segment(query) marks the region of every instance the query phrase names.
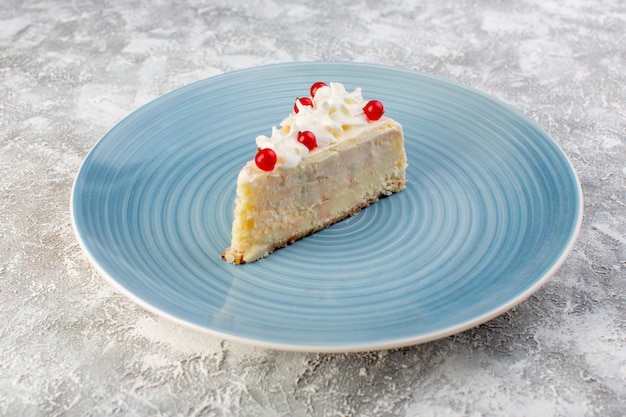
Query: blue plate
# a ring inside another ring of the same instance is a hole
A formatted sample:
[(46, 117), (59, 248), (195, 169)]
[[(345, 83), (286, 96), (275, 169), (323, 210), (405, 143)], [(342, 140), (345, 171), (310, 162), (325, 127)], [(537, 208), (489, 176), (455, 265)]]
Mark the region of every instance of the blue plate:
[[(576, 174), (564, 153), (541, 129), (506, 104), (474, 90), (449, 81), (403, 69), (357, 63), (293, 63), (259, 67), (216, 76), (173, 91), (141, 107), (110, 130), (89, 153), (76, 178), (71, 199), (73, 226), (83, 247), (98, 268), (118, 289), (151, 311), (215, 336), (272, 348), (303, 351), (360, 351), (404, 346), (437, 339), (475, 326), (506, 311), (535, 292), (560, 266), (575, 242), (582, 220), (582, 194)], [(343, 82), (349, 90), (361, 86), (366, 99), (381, 99), (389, 116), (403, 123), (409, 162), (407, 188), (337, 224), (278, 251), (258, 263), (238, 266), (225, 263), (219, 255), (229, 244), (237, 174), (244, 163), (255, 155), (255, 136), (267, 133), (291, 111), (295, 97), (307, 95), (309, 85), (319, 80)]]

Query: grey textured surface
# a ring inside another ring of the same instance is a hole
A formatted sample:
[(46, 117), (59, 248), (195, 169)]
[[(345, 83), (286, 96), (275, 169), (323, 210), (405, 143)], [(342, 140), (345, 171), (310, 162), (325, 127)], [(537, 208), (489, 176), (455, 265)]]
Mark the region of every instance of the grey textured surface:
[[(447, 0), (405, 1), (261, 1), (248, 8), (245, 1), (180, 2), (100, 1), (5, 1), (0, 4), (0, 410), (2, 416), (219, 416), (242, 415), (289, 416), (624, 416), (626, 410), (626, 4), (621, 0), (523, 1)], [(427, 72), (465, 83), (510, 103), (544, 128), (566, 152), (580, 176), (587, 210), (579, 240), (565, 264), (543, 289), (511, 311), (479, 327), (439, 341), (398, 350), (357, 354), (284, 353), (221, 341), (155, 317), (115, 291), (87, 260), (71, 230), (69, 203), (71, 187), (80, 164), (95, 142), (122, 117), (151, 99), (196, 80), (224, 72), (263, 64), (307, 60), (329, 60), (374, 62)]]

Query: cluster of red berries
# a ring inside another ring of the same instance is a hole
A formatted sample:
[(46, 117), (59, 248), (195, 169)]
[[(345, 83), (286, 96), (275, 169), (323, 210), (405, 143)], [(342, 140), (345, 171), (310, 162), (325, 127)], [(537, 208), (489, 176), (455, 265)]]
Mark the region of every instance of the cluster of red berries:
[[(255, 162), (258, 168), (264, 171), (271, 171), (274, 169), (277, 159), (275, 151), (269, 148), (259, 149), (255, 157)], [(373, 121), (379, 120), (384, 113), (384, 106), (379, 100), (370, 100), (363, 108), (364, 113), (368, 120)], [(296, 98), (296, 103), (294, 103), (294, 113), (300, 112), (297, 103), (299, 102), (301, 106), (306, 106), (313, 107), (313, 98), (318, 89), (328, 85), (323, 82), (315, 82), (310, 88), (310, 93), (311, 97)], [(316, 137), (311, 131), (303, 131), (298, 134), (297, 140), (304, 145), (311, 151), (317, 147)]]

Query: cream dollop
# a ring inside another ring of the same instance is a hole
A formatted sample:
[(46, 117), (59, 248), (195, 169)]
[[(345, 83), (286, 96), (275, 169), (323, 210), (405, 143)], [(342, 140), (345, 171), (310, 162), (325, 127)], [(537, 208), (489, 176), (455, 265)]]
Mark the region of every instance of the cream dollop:
[[(340, 140), (342, 133), (348, 129), (366, 125), (368, 121), (363, 111), (366, 103), (362, 96), (361, 89), (357, 87), (353, 92), (347, 92), (343, 84), (331, 81), (330, 85), (319, 88), (313, 98), (313, 106), (306, 106), (297, 101), (296, 105), (299, 111), (292, 113), (282, 121), (279, 128), (273, 126), (271, 136), (260, 135), (256, 139), (256, 144), (260, 149), (271, 148), (277, 154), (277, 160), (275, 168), (289, 169), (298, 166), (301, 160), (317, 149), (323, 148), (333, 144)], [(311, 151), (297, 140), (298, 134), (303, 131), (311, 131), (316, 137), (317, 147)]]

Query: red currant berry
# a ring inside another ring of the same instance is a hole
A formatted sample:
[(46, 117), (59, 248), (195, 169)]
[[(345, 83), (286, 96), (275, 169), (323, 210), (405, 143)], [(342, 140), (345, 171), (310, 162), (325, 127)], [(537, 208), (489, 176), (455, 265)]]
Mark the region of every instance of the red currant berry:
[(311, 86), (310, 91), (311, 97), (314, 97), (317, 90), (322, 87), (327, 86), (327, 84), (323, 82), (316, 82)]
[(304, 98), (298, 98), (297, 97), (296, 102), (294, 105), (294, 112), (297, 113), (299, 112), (298, 105), (297, 107), (297, 102), (299, 101), (301, 105), (313, 107), (313, 103), (311, 99), (307, 97), (302, 97)]
[(310, 131), (302, 131), (304, 132), (300, 132), (297, 138), (298, 142), (299, 142), (306, 146), (309, 150), (310, 151), (316, 148), (317, 146), (316, 138), (314, 134)]
[(367, 118), (372, 121), (375, 121), (380, 119), (384, 113), (384, 106), (380, 101), (376, 100), (371, 100), (362, 108)]
[(255, 162), (258, 168), (264, 171), (271, 171), (274, 169), (277, 159), (276, 153), (272, 149), (268, 148), (265, 148), (258, 151), (255, 157)]

